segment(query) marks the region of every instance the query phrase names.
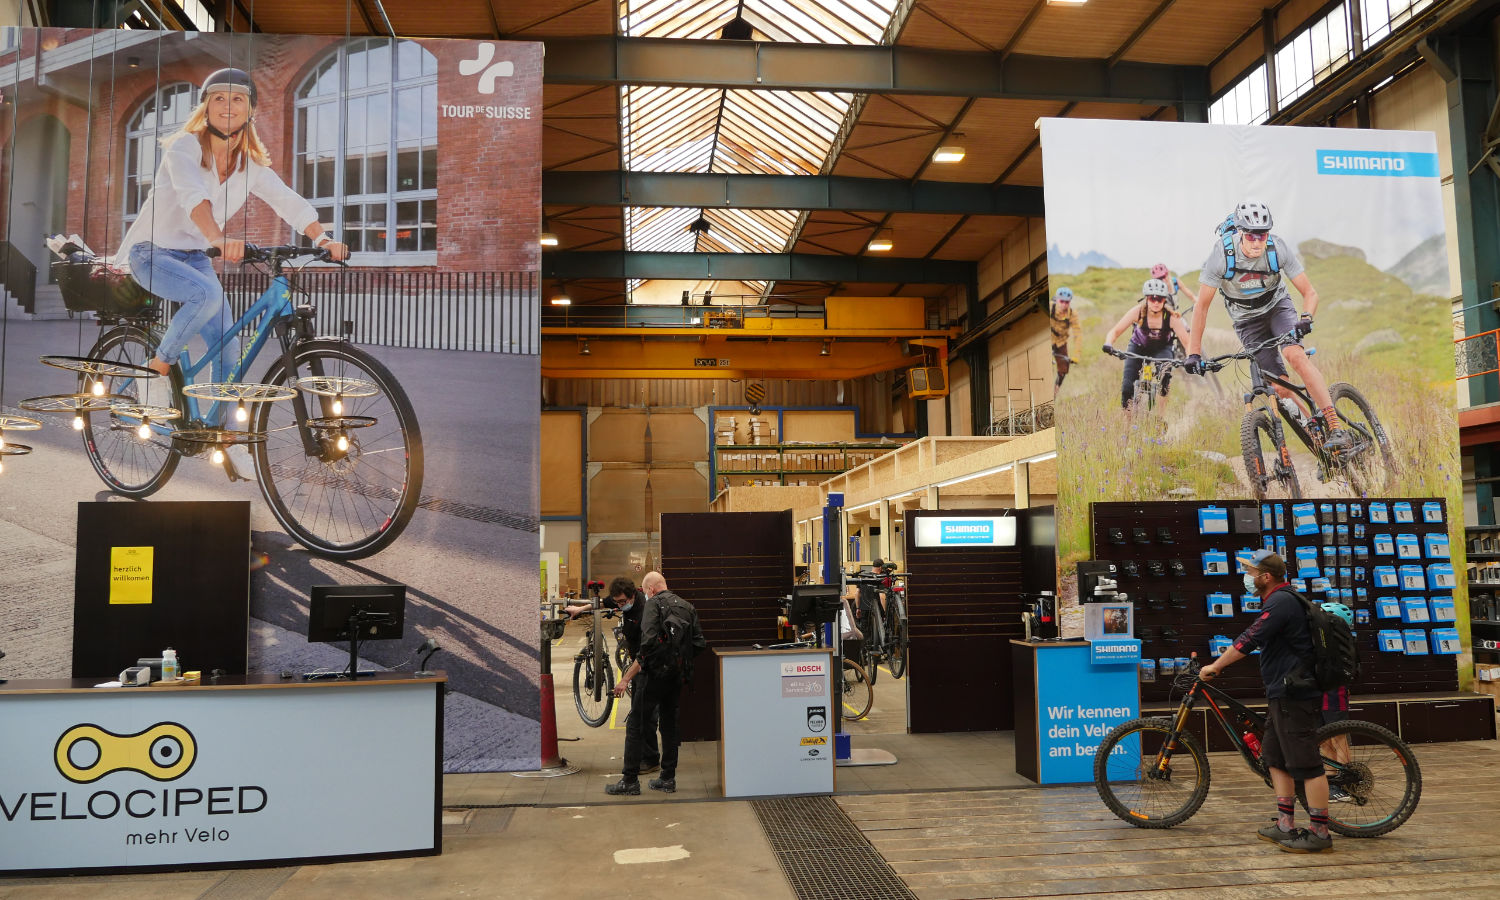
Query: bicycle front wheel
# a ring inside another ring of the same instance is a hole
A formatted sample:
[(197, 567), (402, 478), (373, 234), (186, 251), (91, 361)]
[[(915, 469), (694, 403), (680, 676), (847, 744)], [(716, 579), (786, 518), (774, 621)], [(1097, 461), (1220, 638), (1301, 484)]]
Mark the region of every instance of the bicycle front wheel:
[[(1420, 799), (1422, 783), (1420, 769), (1412, 750), (1392, 732), (1373, 723), (1356, 720), (1345, 720), (1323, 726), (1317, 733), (1331, 792), (1341, 790), (1349, 799), (1329, 805), (1329, 826), (1332, 831), (1348, 837), (1374, 837), (1388, 833), (1403, 824), (1414, 812)], [(1298, 795), (1306, 808), (1305, 794), (1299, 782)]]
[(900, 601), (892, 598), (893, 608), (893, 624), (892, 649), (890, 657), (890, 671), (892, 676), (897, 679), (903, 678), (907, 671), (909, 638), (906, 618)]
[(869, 627), (865, 634), (860, 661), (870, 685), (873, 686), (878, 677), (879, 664), (882, 658), (885, 638), (881, 612), (876, 608), (868, 615)]
[[(271, 510), (287, 533), (317, 553), (339, 559), (364, 558), (380, 551), (397, 538), (409, 522), (419, 500), (423, 474), (422, 440), (416, 417), (404, 390), (385, 366), (365, 352), (339, 341), (317, 340), (296, 348), (296, 372), (289, 374), (279, 356), (262, 379), (265, 383), (286, 386), (295, 378), (326, 376), (372, 382), (378, 390), (371, 396), (342, 398), (342, 412), (333, 412), (334, 397), (305, 392), (296, 400), (257, 404), (256, 427), (267, 439), (255, 445), (260, 488)], [(341, 420), (374, 422), (366, 427), (340, 427)], [(347, 449), (339, 449), (340, 438), (347, 440)]]
[[(154, 426), (150, 437), (143, 440), (136, 435), (141, 420), (122, 419), (111, 411), (84, 413), (85, 426), (82, 432), (86, 453), (97, 473), (112, 491), (127, 497), (144, 498), (160, 489), (171, 477), (181, 457), (174, 448), (169, 429)], [(89, 356), (94, 359), (143, 367), (154, 357), (156, 345), (147, 332), (135, 327), (123, 326), (111, 329), (90, 349)], [(106, 393), (131, 397), (145, 403), (144, 380), (126, 375), (112, 375), (103, 377)], [(181, 375), (174, 366), (169, 376), (173, 398), (181, 398)], [(80, 391), (87, 391), (88, 385), (80, 383)]]
[(850, 721), (856, 721), (867, 717), (873, 704), (873, 688), (864, 667), (851, 659), (844, 659), (842, 670), (842, 704), (843, 718)]
[(1094, 761), (1095, 787), (1102, 801), (1117, 817), (1136, 827), (1156, 829), (1169, 828), (1187, 821), (1204, 803), (1209, 789), (1210, 771), (1206, 755), (1194, 736), (1187, 732), (1180, 732), (1173, 741), (1173, 720), (1165, 718), (1140, 718), (1119, 725), (1099, 744)]
[(1265, 408), (1257, 408), (1247, 413), (1242, 421), (1241, 434), (1243, 460), (1249, 484), (1255, 500), (1278, 499), (1300, 499), (1301, 493), (1297, 476), (1283, 432), (1278, 428)]
[(1388, 435), (1370, 404), (1358, 390), (1346, 383), (1336, 383), (1329, 388), (1335, 410), (1345, 426), (1358, 436), (1355, 445), (1340, 455), (1354, 491), (1357, 495), (1372, 497), (1381, 496), (1392, 480), (1396, 466), (1394, 455)]
[(583, 655), (576, 659), (574, 670), (574, 690), (575, 706), (584, 723), (590, 727), (599, 727), (607, 721), (613, 708), (615, 679), (608, 658), (604, 656)]

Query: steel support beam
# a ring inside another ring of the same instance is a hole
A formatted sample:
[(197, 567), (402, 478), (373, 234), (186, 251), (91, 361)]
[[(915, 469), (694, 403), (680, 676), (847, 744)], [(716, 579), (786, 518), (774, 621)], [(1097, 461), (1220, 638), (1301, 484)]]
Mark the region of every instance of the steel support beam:
[(543, 204), (559, 206), (611, 206), (879, 211), (967, 215), (997, 215), (1039, 217), (1043, 215), (1043, 191), (1041, 187), (929, 181), (908, 182), (885, 179), (822, 175), (784, 175), (653, 173), (614, 171), (556, 171), (543, 173)]
[(1055, 57), (963, 51), (947, 51), (897, 46), (860, 46), (616, 37), (547, 39), (544, 80), (551, 84), (627, 84), (717, 88), (769, 89), (998, 98), (1119, 102), (1158, 105), (1210, 100), (1208, 69), (1203, 67)]
[(977, 278), (977, 262), (900, 258), (877, 258), (811, 254), (659, 252), (619, 251), (563, 251), (542, 254), (542, 277), (554, 279), (592, 278), (842, 282), (927, 284), (969, 284)]

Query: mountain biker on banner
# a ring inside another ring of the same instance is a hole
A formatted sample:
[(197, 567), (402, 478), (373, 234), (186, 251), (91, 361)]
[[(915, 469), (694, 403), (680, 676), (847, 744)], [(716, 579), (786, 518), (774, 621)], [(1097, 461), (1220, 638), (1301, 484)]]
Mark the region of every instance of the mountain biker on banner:
[(1171, 274), (1165, 262), (1152, 265), (1149, 278), (1158, 279), (1168, 284), (1170, 291), (1167, 296), (1166, 307), (1174, 311), (1178, 310), (1178, 298), (1181, 293), (1181, 286), (1177, 277)]
[[(1284, 334), (1295, 341), (1264, 347), (1255, 354), (1261, 370), (1284, 378), (1288, 374), (1282, 358), (1295, 370), (1327, 421), (1330, 430), (1323, 444), (1328, 451), (1342, 451), (1353, 441), (1336, 412), (1325, 379), (1299, 342), (1312, 331), (1319, 298), (1295, 249), (1272, 233), (1273, 221), (1269, 207), (1255, 200), (1244, 200), (1219, 228), (1220, 238), (1199, 274), (1200, 285), (1194, 304), (1185, 368), (1189, 374), (1204, 374), (1201, 359), (1202, 337), (1211, 302), (1216, 292), (1224, 294), (1225, 305), (1242, 345), (1248, 348)], [(1288, 277), (1303, 299), (1304, 312), (1298, 316), (1285, 283)], [(1293, 400), (1292, 391), (1274, 384), (1278, 396)]]
[[(202, 84), (200, 102), (179, 131), (163, 141), (163, 151), (148, 195), (117, 251), (116, 260), (127, 260), (132, 279), (159, 297), (181, 305), (162, 338), (155, 357), (146, 364), (157, 373), (167, 375), (191, 337), (198, 333), (210, 347), (230, 329), (235, 321), (207, 249), (216, 247), (227, 264), (237, 264), (244, 258), (245, 240), (229, 237), (225, 230), (252, 193), (266, 202), (278, 216), (339, 262), (348, 257), (347, 245), (334, 239), (310, 203), (285, 184), (271, 167), (271, 155), (257, 134), (254, 118), (259, 92), (247, 71), (227, 67), (211, 73)], [(230, 339), (212, 363), (213, 381), (222, 382), (241, 356), (238, 339)], [(155, 406), (172, 406), (161, 379), (146, 379), (142, 403)], [(253, 469), (242, 443), (229, 448), (241, 457), (236, 465), (225, 466), (232, 479), (248, 480)]]
[(1059, 389), (1070, 369), (1070, 362), (1067, 345), (1072, 333), (1081, 330), (1077, 314), (1072, 310), (1073, 290), (1068, 287), (1060, 287), (1055, 295), (1054, 302), (1049, 311), (1052, 350), (1057, 370), (1055, 389)]
[[(1172, 338), (1187, 342), (1188, 333), (1181, 316), (1166, 308), (1171, 287), (1163, 280), (1154, 276), (1143, 283), (1143, 299), (1130, 308), (1106, 334), (1102, 350), (1107, 354), (1123, 358), (1125, 362), (1121, 390), (1121, 406), (1127, 410), (1133, 396), (1135, 383), (1140, 375), (1144, 361), (1137, 357), (1150, 357), (1163, 360), (1173, 359)], [(1116, 339), (1127, 330), (1131, 330), (1131, 337), (1126, 350), (1134, 356), (1124, 357), (1113, 345)], [(1164, 403), (1169, 390), (1171, 373), (1168, 369), (1162, 377), (1160, 396)]]

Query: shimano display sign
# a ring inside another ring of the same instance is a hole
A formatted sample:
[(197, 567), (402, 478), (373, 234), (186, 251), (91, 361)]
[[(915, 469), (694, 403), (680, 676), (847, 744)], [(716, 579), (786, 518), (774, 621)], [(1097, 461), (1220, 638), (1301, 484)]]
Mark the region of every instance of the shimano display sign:
[(917, 547), (1004, 546), (1015, 546), (1016, 520), (1012, 517), (925, 517), (915, 519), (915, 542)]
[(1317, 153), (1317, 173), (1322, 175), (1402, 176), (1439, 178), (1438, 156), (1434, 153), (1357, 150), (1330, 150), (1318, 149)]
[(1090, 640), (1090, 663), (1094, 665), (1105, 665), (1125, 663), (1135, 666), (1141, 661), (1142, 640), (1128, 638), (1097, 638)]

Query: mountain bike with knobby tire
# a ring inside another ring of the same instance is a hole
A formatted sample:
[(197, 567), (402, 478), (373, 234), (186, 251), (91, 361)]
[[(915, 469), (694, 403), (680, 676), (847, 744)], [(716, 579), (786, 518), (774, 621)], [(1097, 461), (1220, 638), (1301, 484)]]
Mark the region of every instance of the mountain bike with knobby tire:
[(842, 715), (845, 720), (856, 721), (865, 718), (869, 713), (873, 705), (873, 680), (869, 677), (867, 669), (852, 659), (844, 658), (842, 662), (841, 695)]
[[(1264, 371), (1254, 355), (1261, 350), (1300, 342), (1295, 332), (1276, 336), (1239, 352), (1202, 360), (1205, 373), (1216, 373), (1237, 360), (1248, 361), (1252, 388), (1244, 397), (1247, 408), (1241, 423), (1241, 452), (1254, 499), (1300, 499), (1303, 495), (1286, 436), (1288, 430), (1317, 458), (1319, 482), (1344, 481), (1355, 496), (1380, 497), (1394, 479), (1396, 461), (1389, 437), (1371, 403), (1353, 386), (1340, 381), (1328, 387), (1335, 412), (1353, 440), (1343, 449), (1330, 449), (1326, 444), (1331, 431), (1326, 414), (1317, 407), (1306, 387)], [(1276, 386), (1285, 389), (1296, 398), (1278, 396)], [(1306, 352), (1310, 357), (1317, 352), (1311, 347)]]
[[(97, 474), (113, 492), (139, 500), (155, 493), (170, 479), (182, 458), (213, 452), (217, 462), (233, 444), (249, 447), (262, 497), (287, 533), (314, 552), (335, 559), (360, 559), (380, 552), (402, 533), (418, 505), (423, 477), (423, 452), (420, 428), (407, 393), (384, 364), (343, 337), (318, 335), (312, 303), (294, 304), (298, 258), (332, 262), (327, 252), (308, 247), (245, 245), (244, 263), (264, 266), (271, 277), (268, 287), (249, 308), (195, 363), (184, 352), (168, 374), (159, 402), (148, 403), (146, 364), (155, 357), (163, 330), (148, 317), (100, 315), (101, 335), (89, 352), (90, 370), (80, 375), (80, 394), (102, 381), (104, 392), (130, 401), (81, 413), (86, 453)], [(191, 383), (233, 339), (246, 328), (252, 329), (243, 353), (218, 384)], [(258, 384), (245, 381), (247, 370), (274, 334), (280, 349)], [(168, 425), (173, 409), (181, 415)]]
[(1141, 368), (1133, 384), (1131, 398), (1126, 408), (1129, 413), (1152, 412), (1160, 400), (1164, 400), (1172, 369), (1180, 365), (1180, 361), (1169, 357), (1151, 356), (1110, 348), (1112, 355), (1121, 360), (1137, 359), (1141, 361)]
[[(1139, 828), (1164, 829), (1184, 823), (1202, 807), (1211, 782), (1209, 755), (1188, 726), (1189, 713), (1201, 702), (1222, 727), (1244, 762), (1270, 786), (1269, 769), (1259, 754), (1266, 718), (1199, 678), (1199, 668), (1195, 661), (1173, 683), (1185, 693), (1174, 717), (1138, 718), (1117, 726), (1101, 741), (1094, 759), (1094, 784), (1101, 799), (1114, 815)], [(1368, 721), (1346, 720), (1322, 726), (1317, 733), (1330, 790), (1339, 789), (1349, 796), (1347, 801), (1329, 804), (1329, 829), (1349, 837), (1376, 837), (1394, 830), (1409, 819), (1420, 801), (1422, 783), (1420, 767), (1410, 748), (1389, 730)], [(1305, 809), (1307, 804), (1301, 780), (1297, 782), (1297, 795)], [(1330, 749), (1332, 742), (1343, 738), (1348, 749)]]

